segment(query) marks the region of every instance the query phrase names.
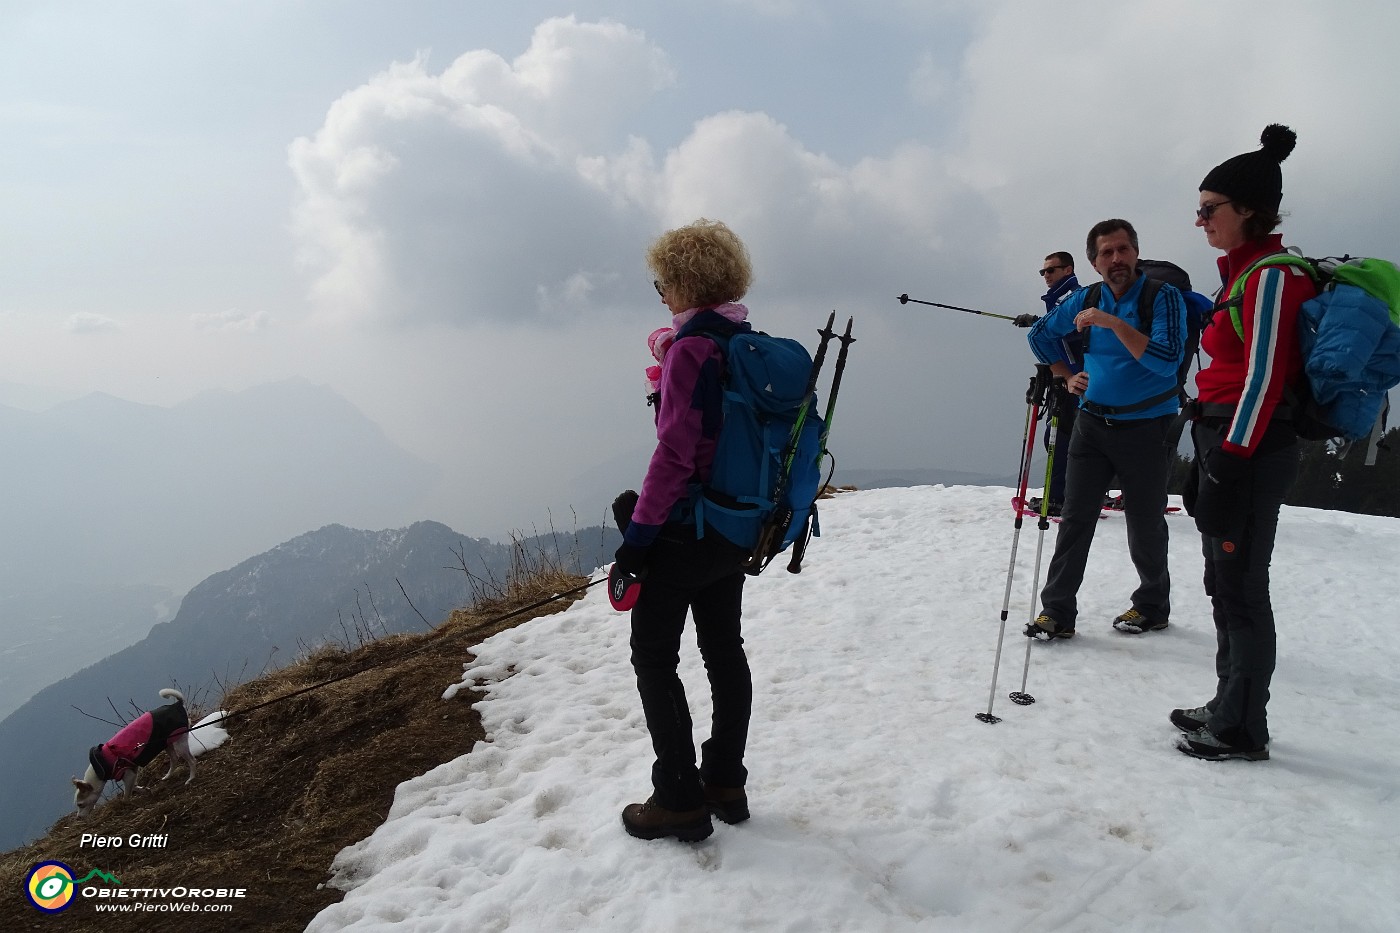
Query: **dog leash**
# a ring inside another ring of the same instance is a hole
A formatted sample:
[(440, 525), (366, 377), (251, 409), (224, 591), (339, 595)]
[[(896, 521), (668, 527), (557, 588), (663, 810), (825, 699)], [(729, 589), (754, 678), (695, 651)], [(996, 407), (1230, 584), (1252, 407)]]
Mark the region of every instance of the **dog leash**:
[[(232, 711), (217, 719), (190, 727), (189, 733), (205, 727), (223, 724), (236, 717), (245, 716), (261, 709), (320, 689), (363, 673), (372, 667), (366, 667), (358, 670), (336, 676), (280, 696), (275, 697), (244, 709)], [(485, 621), (464, 631), (447, 637), (452, 638), (478, 631), (588, 589), (607, 580), (606, 576), (574, 587), (539, 601)], [(406, 660), (427, 647), (427, 642), (407, 652), (397, 660)]]

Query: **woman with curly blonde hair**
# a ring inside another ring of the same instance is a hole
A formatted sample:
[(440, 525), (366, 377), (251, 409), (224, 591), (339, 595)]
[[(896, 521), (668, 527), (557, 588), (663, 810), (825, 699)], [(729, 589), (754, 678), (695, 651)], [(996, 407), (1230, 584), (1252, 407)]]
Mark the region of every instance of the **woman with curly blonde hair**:
[[(676, 333), (661, 362), (656, 419), (657, 444), (639, 493), (627, 491), (613, 505), (624, 540), (616, 555), (618, 570), (645, 579), (631, 613), (631, 658), (656, 758), (652, 768), (653, 795), (644, 803), (625, 806), (621, 816), (627, 833), (646, 839), (672, 836), (685, 841), (700, 841), (712, 833), (711, 814), (730, 824), (748, 819), (744, 757), (752, 700), (752, 682), (740, 628), (746, 552), (709, 527), (701, 538), (688, 511), (690, 484), (708, 481), (722, 421), (723, 350), (715, 339), (749, 331), (748, 310), (739, 302), (753, 278), (748, 253), (739, 237), (722, 222), (703, 219), (660, 235), (645, 256)], [(692, 616), (712, 695), (712, 728), (697, 765), (689, 707), (678, 672), (680, 641), (688, 611)]]

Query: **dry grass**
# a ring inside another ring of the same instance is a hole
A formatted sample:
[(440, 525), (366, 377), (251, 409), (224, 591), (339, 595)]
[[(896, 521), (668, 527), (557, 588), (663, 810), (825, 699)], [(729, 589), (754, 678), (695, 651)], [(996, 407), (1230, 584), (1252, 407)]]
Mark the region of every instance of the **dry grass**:
[[(546, 561), (520, 563), (505, 585), (483, 588), (473, 609), (456, 611), (440, 627), (422, 635), (395, 635), (352, 648), (333, 646), (316, 649), (297, 664), (228, 691), (220, 707), (238, 711), (340, 676), (345, 678), (229, 721), (230, 740), (198, 759), (199, 773), (192, 785), (155, 783), (149, 790), (103, 804), (87, 823), (68, 815), (57, 822), (46, 838), (0, 856), (0, 921), (5, 929), (162, 933), (235, 930), (300, 931), (324, 907), (339, 900), (342, 893), (322, 886), (335, 853), (373, 832), (384, 821), (397, 784), (470, 751), (484, 736), (474, 704), (482, 695), (466, 689), (443, 701), (444, 688), (458, 681), (472, 644), (530, 618), (562, 610), (580, 593), (502, 620), (502, 616), (588, 582)], [(134, 913), (100, 914), (83, 898), (58, 917), (41, 915), (25, 901), (21, 882), (33, 863), (48, 860), (64, 861), (81, 877), (96, 867), (118, 878), (124, 888), (188, 886), (246, 888), (231, 914)], [(82, 832), (118, 836), (165, 834), (167, 847), (99, 849), (79, 846)], [(166, 766), (162, 756), (145, 771), (144, 780), (155, 782)]]

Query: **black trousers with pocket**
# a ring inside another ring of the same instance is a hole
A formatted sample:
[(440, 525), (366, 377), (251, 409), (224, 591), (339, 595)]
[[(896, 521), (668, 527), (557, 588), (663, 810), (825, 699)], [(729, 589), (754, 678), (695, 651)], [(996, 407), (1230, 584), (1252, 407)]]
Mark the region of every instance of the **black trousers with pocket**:
[[(1272, 675), (1275, 669), (1277, 637), (1269, 590), (1269, 571), (1276, 535), (1280, 508), (1298, 473), (1298, 451), (1291, 427), (1282, 422), (1271, 424), (1252, 460), (1245, 525), (1237, 547), (1227, 553), (1221, 540), (1202, 534), (1205, 592), (1210, 597), (1217, 639), (1215, 696), (1206, 705), (1212, 714), (1206, 725), (1213, 734), (1227, 744), (1255, 749), (1270, 742), (1266, 713)], [(1219, 427), (1199, 422), (1194, 432), (1198, 459), (1220, 442)]]
[[(695, 540), (693, 528), (667, 526), (649, 551), (646, 576), (631, 614), (631, 656), (645, 718), (656, 757), (651, 771), (655, 799), (660, 806), (674, 810), (698, 809), (703, 803), (702, 782), (721, 787), (744, 787), (748, 775), (743, 763), (752, 705), (752, 680), (741, 632), (742, 594), (746, 575), (741, 567), (748, 554), (712, 530)], [(678, 673), (680, 644), (688, 612), (692, 617), (712, 696), (711, 736), (701, 745), (701, 761), (697, 769), (692, 720), (685, 691)]]

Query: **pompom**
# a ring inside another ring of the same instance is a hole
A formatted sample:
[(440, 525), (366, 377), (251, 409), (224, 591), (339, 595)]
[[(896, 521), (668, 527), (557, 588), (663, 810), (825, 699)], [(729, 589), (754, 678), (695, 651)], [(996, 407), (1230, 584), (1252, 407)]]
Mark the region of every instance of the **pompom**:
[(1275, 161), (1280, 163), (1286, 159), (1295, 147), (1297, 138), (1296, 133), (1286, 126), (1279, 124), (1270, 124), (1262, 131), (1260, 139), (1264, 153)]

